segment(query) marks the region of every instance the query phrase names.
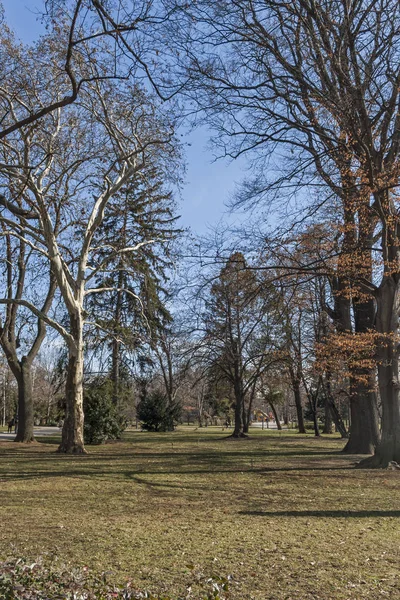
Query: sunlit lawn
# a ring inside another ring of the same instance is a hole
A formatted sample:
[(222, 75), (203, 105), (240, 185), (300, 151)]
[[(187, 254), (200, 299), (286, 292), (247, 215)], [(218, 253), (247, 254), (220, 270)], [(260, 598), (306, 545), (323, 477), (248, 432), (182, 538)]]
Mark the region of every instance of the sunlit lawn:
[(0, 441), (1, 558), (23, 556), (32, 559), (47, 553), (65, 556), (66, 560), (101, 571), (111, 570), (119, 583), (130, 578), (139, 588), (183, 593), (191, 578), (187, 565), (193, 564), (205, 574), (233, 575), (232, 597), (240, 599), (319, 599), (400, 598), (400, 471), (355, 471), (353, 464), (357, 458), (340, 454), (343, 443), (333, 436), (317, 440), (311, 436), (256, 430), (249, 440), (227, 440), (220, 428), (196, 429), (191, 426), (170, 434), (127, 433), (123, 442), (90, 448), (90, 455), (72, 458), (55, 454), (56, 439), (28, 447)]

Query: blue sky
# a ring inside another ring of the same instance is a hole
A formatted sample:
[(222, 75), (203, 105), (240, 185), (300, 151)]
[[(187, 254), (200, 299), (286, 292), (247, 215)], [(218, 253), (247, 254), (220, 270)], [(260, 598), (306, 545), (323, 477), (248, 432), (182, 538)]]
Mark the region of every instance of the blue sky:
[[(194, 233), (204, 234), (209, 226), (213, 226), (223, 219), (227, 218), (225, 204), (229, 199), (235, 187), (235, 182), (239, 182), (244, 176), (244, 161), (229, 162), (220, 160), (214, 163), (212, 153), (207, 147), (209, 135), (205, 129), (200, 129), (187, 135), (183, 139), (191, 145), (187, 147), (186, 155), (187, 163), (186, 184), (182, 192), (182, 201), (179, 212), (182, 216), (181, 225), (192, 229)], [(7, 22), (21, 40), (27, 42), (35, 40), (40, 35), (41, 25), (38, 15), (43, 4), (41, 0), (3, 0)], [(229, 216), (229, 222), (235, 221), (235, 216)]]

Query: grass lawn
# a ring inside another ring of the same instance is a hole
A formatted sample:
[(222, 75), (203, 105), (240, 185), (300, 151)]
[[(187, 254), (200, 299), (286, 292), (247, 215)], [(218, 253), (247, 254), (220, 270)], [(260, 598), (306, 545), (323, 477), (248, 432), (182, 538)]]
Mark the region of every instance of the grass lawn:
[(138, 588), (182, 594), (192, 577), (187, 565), (192, 563), (205, 574), (233, 575), (232, 598), (266, 600), (400, 599), (400, 471), (357, 471), (352, 466), (357, 458), (341, 455), (342, 441), (330, 435), (321, 439), (285, 432), (255, 430), (248, 440), (226, 440), (220, 428), (197, 429), (182, 428), (171, 434), (127, 432), (123, 442), (91, 447), (88, 456), (70, 457), (55, 454), (57, 439), (42, 439), (43, 443), (23, 446), (8, 442), (0, 442), (0, 558), (22, 556), (30, 559), (52, 553), (98, 571), (111, 570), (119, 583), (130, 578)]

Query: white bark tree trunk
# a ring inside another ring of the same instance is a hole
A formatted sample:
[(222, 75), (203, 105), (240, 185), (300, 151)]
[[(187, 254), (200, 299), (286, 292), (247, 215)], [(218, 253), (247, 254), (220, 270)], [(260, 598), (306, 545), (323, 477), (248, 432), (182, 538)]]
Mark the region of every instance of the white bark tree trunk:
[(86, 453), (84, 445), (84, 435), (83, 431), (84, 423), (83, 400), (83, 379), (84, 357), (83, 334), (83, 324), (82, 319), (79, 315), (75, 317), (71, 317), (71, 326), (70, 331), (74, 339), (75, 343), (69, 345), (69, 357), (67, 370), (66, 391), (66, 411), (62, 434), (62, 440), (57, 452), (72, 454), (82, 454)]

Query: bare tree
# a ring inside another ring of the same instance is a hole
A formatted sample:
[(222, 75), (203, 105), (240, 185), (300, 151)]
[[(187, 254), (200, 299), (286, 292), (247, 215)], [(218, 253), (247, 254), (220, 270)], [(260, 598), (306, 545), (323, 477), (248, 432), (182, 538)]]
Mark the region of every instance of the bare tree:
[[(170, 9), (160, 2), (112, 0), (108, 2), (96, 0), (44, 0), (42, 17), (47, 30), (31, 48), (15, 44), (10, 33), (3, 23), (3, 47), (1, 51), (2, 64), (0, 70), (0, 140), (23, 127), (32, 124), (55, 111), (75, 103), (85, 89), (97, 81), (146, 81), (160, 98), (165, 100), (175, 95), (179, 89), (172, 82), (171, 71), (175, 55), (168, 52), (166, 47), (160, 52), (163, 42), (164, 28), (170, 16)], [(38, 63), (42, 62), (40, 51), (47, 47), (52, 49), (57, 59), (55, 66), (55, 76), (47, 85), (37, 89), (37, 94), (34, 100), (14, 104), (11, 115), (9, 103), (10, 95), (23, 99), (26, 87), (26, 58), (33, 51)], [(24, 74), (10, 79), (10, 72), (18, 72)]]
[[(364, 253), (368, 265), (352, 280), (356, 290), (365, 295), (371, 308), (362, 307), (364, 326), (376, 324), (379, 386), (382, 403), (382, 437), (373, 459), (366, 463), (371, 466), (386, 466), (389, 460), (400, 460), (400, 410), (397, 342), (399, 281), (398, 181), (399, 161), (400, 6), (396, 0), (381, 2), (316, 0), (298, 0), (288, 3), (271, 0), (238, 0), (217, 6), (206, 0), (186, 8), (191, 17), (184, 30), (187, 37), (183, 43), (190, 58), (193, 81), (198, 83), (198, 93), (213, 122), (219, 129), (219, 140), (226, 152), (236, 156), (247, 150), (262, 149), (265, 164), (278, 145), (292, 167), (292, 179), (300, 184), (328, 186), (342, 202), (344, 212), (350, 219), (343, 222), (350, 233), (345, 253), (349, 258), (352, 250)], [(380, 253), (381, 267), (372, 278), (370, 257), (373, 249)], [(381, 240), (381, 248), (377, 248), (374, 240)], [(202, 43), (206, 32), (207, 46)], [(205, 86), (207, 94), (199, 92)]]
[[(92, 294), (120, 292), (116, 285), (98, 286), (95, 282), (98, 275), (112, 269), (117, 256), (138, 253), (143, 246), (142, 242), (120, 248), (102, 239), (100, 230), (110, 202), (130, 179), (138, 175), (161, 148), (172, 151), (173, 132), (167, 119), (158, 117), (155, 105), (142, 90), (128, 84), (115, 87), (109, 82), (94, 82), (81, 97), (79, 103), (73, 108), (55, 111), (39, 122), (25, 128), (15, 130), (12, 140), (8, 137), (2, 144), (4, 163), (1, 169), (4, 185), (9, 187), (8, 198), (0, 199), (3, 208), (2, 219), (11, 235), (25, 240), (26, 244), (49, 261), (68, 315), (68, 324), (51, 318), (25, 299), (1, 299), (2, 304), (17, 303), (28, 308), (45, 322), (55, 328), (67, 343), (69, 353), (66, 389), (66, 413), (60, 451), (77, 453), (84, 452), (82, 399), (83, 369), (83, 331), (85, 323), (99, 324), (86, 313), (86, 299)], [(25, 230), (21, 231), (19, 219), (22, 215), (26, 220)], [(10, 109), (20, 100), (9, 98)], [(56, 214), (60, 214), (60, 227), (56, 227)], [(22, 209), (16, 201), (17, 197), (22, 199)], [(125, 288), (124, 293), (136, 295)]]
[[(0, 343), (10, 368), (17, 381), (18, 389), (18, 427), (15, 441), (24, 443), (33, 441), (34, 412), (32, 382), (32, 365), (39, 352), (46, 335), (46, 325), (44, 321), (22, 306), (17, 303), (27, 297), (36, 306), (40, 306), (40, 312), (45, 315), (49, 313), (56, 289), (56, 281), (51, 272), (49, 264), (40, 259), (28, 245), (24, 239), (24, 221), (16, 217), (17, 227), (21, 234), (18, 239), (14, 237), (4, 219), (1, 221), (3, 247), (5, 258), (4, 263), (5, 267), (3, 289), (1, 296), (9, 302), (5, 307), (0, 326)], [(42, 276), (50, 270), (47, 278)]]

